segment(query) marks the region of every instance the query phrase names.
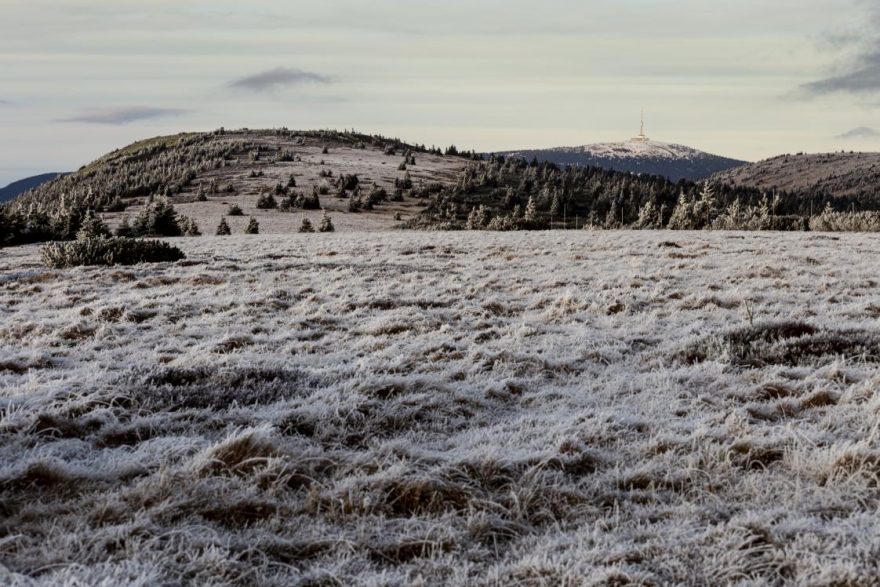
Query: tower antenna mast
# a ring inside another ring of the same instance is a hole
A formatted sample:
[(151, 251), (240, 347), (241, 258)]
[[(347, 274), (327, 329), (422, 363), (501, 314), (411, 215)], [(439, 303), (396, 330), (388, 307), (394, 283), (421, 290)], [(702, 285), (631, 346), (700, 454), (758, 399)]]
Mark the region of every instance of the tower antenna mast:
[(641, 111), (641, 124), (640, 131), (639, 135), (630, 139), (634, 142), (645, 143), (649, 140), (644, 131), (644, 108)]

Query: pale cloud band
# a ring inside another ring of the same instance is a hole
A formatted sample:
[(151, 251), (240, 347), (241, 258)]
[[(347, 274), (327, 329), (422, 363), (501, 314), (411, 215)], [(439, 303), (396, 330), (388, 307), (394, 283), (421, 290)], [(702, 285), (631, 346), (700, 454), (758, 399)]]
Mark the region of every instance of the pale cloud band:
[(805, 84), (800, 88), (808, 95), (813, 96), (837, 93), (867, 94), (880, 92), (880, 50), (861, 56), (852, 71), (841, 75), (830, 77), (813, 82)]
[(862, 126), (863, 127), (858, 127), (836, 136), (835, 138), (841, 140), (866, 140), (871, 139), (875, 140), (880, 138), (880, 132), (877, 131), (871, 128)]
[(97, 109), (91, 110), (77, 116), (60, 120), (60, 122), (72, 122), (93, 124), (122, 125), (140, 121), (172, 117), (183, 115), (188, 111), (180, 109), (158, 108), (142, 106), (129, 106), (127, 107), (120, 107)]
[(842, 73), (837, 73), (800, 86), (801, 97), (812, 97), (833, 94), (867, 95), (880, 93), (880, 35), (876, 32), (880, 26), (880, 9), (873, 0), (857, 3), (866, 13), (861, 28), (833, 36), (832, 44), (839, 49), (853, 48), (856, 54)]
[(326, 84), (331, 83), (331, 78), (324, 75), (293, 68), (279, 67), (239, 79), (230, 83), (230, 87), (258, 92), (271, 91), (278, 88), (312, 83), (317, 84)]

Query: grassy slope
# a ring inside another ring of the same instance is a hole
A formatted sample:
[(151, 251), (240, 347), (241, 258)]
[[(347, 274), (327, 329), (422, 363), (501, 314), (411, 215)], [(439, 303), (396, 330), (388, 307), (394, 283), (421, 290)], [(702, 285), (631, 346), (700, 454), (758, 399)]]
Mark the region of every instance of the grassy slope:
[(831, 153), (821, 154), (783, 155), (716, 174), (713, 178), (720, 183), (770, 190), (776, 189), (793, 192), (802, 191), (811, 191), (830, 194), (836, 196), (880, 195), (880, 153)]
[[(108, 583), (451, 585), (542, 584), (872, 584), (879, 572), (876, 533), (878, 379), (876, 245), (870, 236), (787, 234), (588, 232), (390, 234), (181, 238), (189, 260), (173, 265), (47, 271), (39, 266), (34, 246), (3, 251), (0, 271), (0, 582), (29, 574), (35, 584)], [(759, 326), (792, 320), (811, 324), (774, 329)]]
[[(231, 204), (238, 204), (247, 216), (256, 216), (263, 232), (288, 234), (296, 231), (305, 215), (315, 223), (322, 212), (297, 210), (293, 213), (256, 209), (255, 204), (261, 192), (272, 192), (278, 182), (285, 186), (291, 174), (297, 179), (296, 192), (310, 194), (314, 186), (327, 182), (333, 183), (340, 174), (358, 174), (365, 196), (375, 184), (392, 193), (395, 179), (403, 178), (405, 172), (398, 170), (406, 145), (397, 141), (359, 135), (305, 131), (301, 133), (280, 133), (264, 130), (229, 131), (222, 135), (203, 135), (207, 140), (197, 148), (206, 149), (220, 145), (231, 147), (232, 154), (223, 167), (197, 171), (197, 177), (180, 193), (175, 193), (172, 199), (178, 211), (194, 218), (205, 234), (212, 234)], [(102, 194), (106, 187), (96, 183), (100, 170), (114, 170), (110, 176), (117, 179), (123, 176), (134, 191), (140, 184), (135, 174), (143, 172), (137, 165), (174, 152), (173, 163), (191, 164), (180, 147), (182, 140), (197, 137), (196, 133), (182, 133), (142, 140), (112, 152), (80, 169), (63, 183), (64, 189), (45, 188), (39, 193), (29, 193), (26, 198), (53, 201), (61, 200), (65, 192)], [(407, 196), (403, 202), (382, 204), (371, 211), (348, 213), (348, 200), (335, 197), (337, 188), (331, 186), (331, 193), (321, 198), (321, 205), (332, 214), (338, 231), (387, 229), (396, 225), (395, 212), (406, 219), (418, 213), (421, 208), (420, 200)], [(467, 163), (466, 159), (415, 152), (416, 164), (408, 167), (413, 183), (451, 183)], [(124, 212), (104, 213), (106, 220), (114, 227), (124, 214), (135, 216), (146, 198), (138, 196), (122, 198), (129, 208)], [(207, 191), (213, 181), (222, 189), (232, 184), (236, 192), (208, 194), (208, 202), (195, 202), (198, 190)], [(242, 232), (249, 219), (245, 217), (228, 219), (234, 232)], [(282, 162), (274, 159), (283, 151), (294, 153), (300, 160)], [(156, 175), (171, 183), (176, 182), (174, 174), (160, 167)], [(384, 151), (388, 143), (399, 146), (394, 154), (386, 155)], [(259, 160), (253, 160), (251, 154), (259, 148), (263, 149)], [(263, 172), (261, 177), (250, 178), (251, 172)], [(333, 177), (323, 178), (320, 172), (331, 172)], [(165, 148), (154, 153), (147, 152), (158, 147)], [(326, 146), (330, 153), (321, 153)], [(365, 148), (355, 148), (358, 142)]]

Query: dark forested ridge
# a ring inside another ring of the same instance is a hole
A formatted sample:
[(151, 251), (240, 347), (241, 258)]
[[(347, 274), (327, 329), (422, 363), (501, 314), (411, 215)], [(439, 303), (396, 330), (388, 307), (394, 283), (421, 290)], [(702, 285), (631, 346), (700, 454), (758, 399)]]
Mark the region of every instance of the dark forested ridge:
[(0, 189), (0, 203), (6, 202), (11, 200), (23, 193), (66, 174), (61, 172), (50, 173), (42, 174), (22, 179), (11, 183), (5, 187)]

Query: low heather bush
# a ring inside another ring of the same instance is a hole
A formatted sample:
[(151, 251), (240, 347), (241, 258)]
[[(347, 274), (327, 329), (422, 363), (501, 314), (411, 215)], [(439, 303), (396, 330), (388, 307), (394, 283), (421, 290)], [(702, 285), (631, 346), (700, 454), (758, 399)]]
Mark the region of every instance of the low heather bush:
[(115, 237), (111, 238), (95, 238), (66, 242), (51, 242), (42, 247), (42, 260), (48, 267), (57, 268), (97, 265), (132, 265), (140, 263), (163, 262), (172, 262), (186, 258), (183, 252), (163, 241)]

